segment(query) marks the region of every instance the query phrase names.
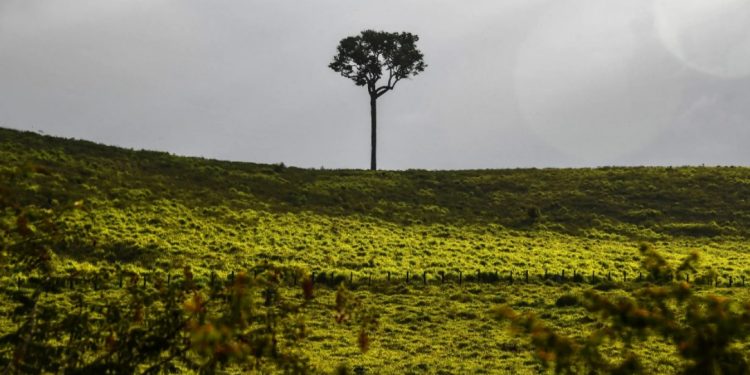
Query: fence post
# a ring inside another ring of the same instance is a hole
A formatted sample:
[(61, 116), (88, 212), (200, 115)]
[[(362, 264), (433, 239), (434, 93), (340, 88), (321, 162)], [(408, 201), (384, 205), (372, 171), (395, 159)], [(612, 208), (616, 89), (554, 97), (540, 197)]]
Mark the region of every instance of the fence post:
[(623, 282), (626, 282), (627, 280), (627, 278), (626, 271), (623, 271)]
[(443, 271), (442, 270), (440, 274), (441, 280), (441, 285), (444, 284), (445, 272)]
[(171, 273), (168, 273), (167, 278), (167, 286), (169, 287), (171, 283)]
[(462, 283), (462, 271), (459, 271), (459, 285), (463, 284)]
[(730, 274), (729, 279), (729, 287), (732, 287), (733, 285), (733, 278)]
[(406, 283), (408, 284), (410, 280), (410, 278), (409, 271), (406, 271)]
[(427, 280), (426, 271), (423, 271), (423, 284), (425, 285), (427, 284)]
[(529, 269), (525, 270), (525, 282), (528, 283), (529, 281), (529, 274), (528, 270)]
[(387, 281), (390, 285), (391, 277), (391, 272), (389, 271), (387, 271)]

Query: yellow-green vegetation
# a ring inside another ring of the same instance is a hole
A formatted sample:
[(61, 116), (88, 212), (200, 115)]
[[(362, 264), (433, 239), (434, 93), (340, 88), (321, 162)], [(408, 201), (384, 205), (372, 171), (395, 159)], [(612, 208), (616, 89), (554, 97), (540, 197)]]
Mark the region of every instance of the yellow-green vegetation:
[(529, 335), (539, 357), (545, 365), (553, 364), (556, 373), (573, 374), (590, 372), (619, 374), (650, 373), (657, 369), (644, 367), (644, 355), (659, 349), (650, 346), (654, 337), (672, 345), (683, 361), (678, 366), (680, 372), (686, 374), (750, 374), (747, 352), (750, 335), (750, 303), (743, 303), (721, 296), (700, 294), (686, 281), (675, 282), (670, 278), (672, 274), (695, 269), (699, 257), (698, 253), (691, 254), (678, 266), (672, 266), (662, 256), (647, 245), (642, 245), (643, 264), (652, 282), (660, 285), (649, 285), (625, 295), (613, 296), (593, 290), (585, 291), (582, 297), (563, 296), (558, 301), (566, 301), (561, 305), (574, 305), (579, 303), (600, 322), (599, 327), (591, 327), (584, 337), (567, 336), (558, 332), (539, 320), (533, 312), (517, 313), (507, 306), (500, 306), (495, 310), (499, 318), (511, 321), (516, 329)]
[[(340, 367), (354, 373), (537, 373), (544, 369), (531, 342), (497, 321), (496, 305), (534, 313), (565, 336), (583, 338), (602, 325), (579, 298), (593, 290), (610, 297), (631, 295), (654, 281), (641, 263), (640, 243), (648, 243), (675, 266), (696, 250), (702, 254), (699, 268), (672, 273), (671, 279), (698, 281), (697, 294), (720, 294), (744, 302), (750, 289), (750, 169), (739, 167), (678, 167), (445, 171), (382, 171), (318, 170), (181, 157), (150, 151), (136, 151), (0, 128), (0, 194), (13, 201), (2, 211), (3, 249), (2, 293), (29, 297), (42, 272), (17, 263), (12, 252), (28, 236), (44, 234), (42, 215), (54, 214), (54, 236), (43, 242), (51, 282), (64, 284), (38, 297), (39, 304), (75, 313), (77, 300), (114, 301), (127, 297), (147, 306), (153, 300), (190, 300), (194, 289), (184, 287), (183, 281), (159, 291), (153, 283), (189, 273), (204, 291), (248, 271), (248, 284), (260, 292), (268, 290), (269, 270), (279, 270), (277, 286), (284, 314), (278, 326), (293, 329), (303, 320), (305, 328), (282, 353), (317, 371), (330, 372)], [(671, 341), (649, 336), (634, 349), (647, 372), (678, 373), (686, 364)], [(0, 335), (23, 331), (24, 319), (34, 309), (13, 297), (0, 304)], [(228, 362), (230, 371), (249, 364), (194, 350), (177, 369), (205, 372), (208, 364)], [(250, 316), (263, 320), (276, 307), (260, 294), (253, 295), (259, 307)], [(337, 309), (343, 294), (334, 287), (342, 280), (353, 292), (346, 300), (359, 300), (356, 306)], [(0, 341), (0, 365), (7, 367), (17, 347)], [(148, 293), (128, 292), (129, 279), (137, 276), (138, 286), (146, 278)], [(143, 372), (170, 357), (158, 353), (144, 359)], [(165, 319), (176, 307), (154, 306), (152, 319)], [(223, 303), (206, 307), (207, 320), (220, 319)], [(79, 366), (92, 358), (67, 358), (60, 365)], [(201, 309), (181, 301), (178, 307), (196, 315)], [(300, 287), (311, 274), (316, 275), (312, 291)], [(622, 353), (616, 342), (603, 347), (604, 353)], [(199, 337), (203, 324), (190, 332)], [(134, 328), (117, 326), (123, 334)]]

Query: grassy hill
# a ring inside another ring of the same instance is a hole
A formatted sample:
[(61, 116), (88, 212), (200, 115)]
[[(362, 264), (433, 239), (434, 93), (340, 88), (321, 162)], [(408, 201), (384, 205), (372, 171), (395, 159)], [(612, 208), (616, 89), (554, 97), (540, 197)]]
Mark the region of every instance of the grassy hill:
[[(407, 171), (317, 170), (172, 156), (167, 153), (129, 150), (83, 141), (64, 139), (0, 128), (5, 174), (22, 165), (32, 165), (55, 179), (56, 185), (42, 186), (40, 192), (58, 198), (103, 198), (138, 203), (170, 199), (196, 208), (224, 205), (236, 210), (257, 209), (279, 213), (309, 212), (332, 217), (367, 217), (401, 225), (428, 224), (462, 225), (467, 224), (494, 224), (514, 229), (544, 229), (578, 235), (592, 229), (635, 237), (748, 235), (750, 219), (750, 169), (735, 167), (662, 167), (575, 169), (537, 169), (438, 171), (411, 170)], [(530, 220), (531, 210), (541, 214), (540, 220)]]
[[(218, 256), (234, 258), (249, 255), (259, 259), (294, 260), (311, 267), (335, 266), (352, 271), (374, 266), (425, 269), (464, 264), (471, 269), (492, 264), (492, 259), (504, 254), (514, 255), (519, 248), (549, 247), (547, 240), (562, 238), (595, 244), (610, 241), (635, 244), (640, 241), (708, 244), (722, 238), (742, 243), (750, 234), (750, 168), (720, 167), (479, 170), (471, 171), (397, 171), (317, 170), (180, 157), (158, 152), (130, 150), (0, 128), (0, 175), (24, 201), (42, 206), (59, 202), (84, 200), (91, 213), (84, 221), (102, 239), (94, 246), (66, 254), (79, 260), (101, 260), (149, 263), (164, 256), (198, 254), (209, 263)], [(502, 239), (524, 237), (523, 245)], [(452, 253), (449, 258), (432, 256), (444, 251)]]
[[(439, 273), (468, 275), (521, 275), (528, 271), (534, 280), (546, 272), (633, 278), (640, 270), (637, 248), (640, 242), (651, 243), (673, 263), (696, 248), (704, 254), (704, 270), (724, 281), (749, 276), (750, 251), (750, 167), (667, 167), (437, 171), (401, 171), (317, 170), (176, 156), (160, 152), (132, 150), (0, 128), (0, 183), (2, 193), (27, 205), (56, 207), (80, 200), (85, 208), (66, 217), (66, 231), (73, 234), (56, 244), (55, 253), (62, 270), (71, 273), (115, 265), (139, 272), (169, 271), (188, 265), (205, 278), (211, 271), (223, 275), (265, 264), (279, 264), (319, 275), (326, 273), (360, 280), (386, 278), (389, 272), (400, 280), (407, 273), (428, 277), (428, 286), (409, 285), (358, 291), (378, 311), (384, 321), (379, 340), (367, 356), (354, 353), (344, 330), (328, 328), (325, 312), (332, 302), (322, 302), (312, 322), (323, 332), (313, 338), (314, 365), (327, 370), (344, 361), (378, 372), (430, 372), (459, 373), (534, 372), (540, 369), (522, 343), (490, 323), (486, 310), (493, 303), (504, 302), (517, 307), (543, 311), (562, 329), (575, 333), (585, 321), (583, 310), (554, 308), (559, 293), (573, 293), (585, 286), (552, 286), (540, 281), (519, 286), (501, 285), (481, 286), (436, 286)], [(665, 373), (674, 369), (674, 358), (653, 353), (652, 369)], [(2, 225), (12, 227), (13, 213), (5, 211)], [(323, 292), (321, 302), (334, 297)]]

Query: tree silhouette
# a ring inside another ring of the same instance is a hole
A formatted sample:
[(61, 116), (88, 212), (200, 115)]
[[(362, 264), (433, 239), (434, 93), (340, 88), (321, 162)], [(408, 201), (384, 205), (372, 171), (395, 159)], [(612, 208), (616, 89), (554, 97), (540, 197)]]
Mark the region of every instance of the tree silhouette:
[[(357, 86), (367, 86), (370, 97), (371, 117), (371, 170), (376, 170), (376, 103), (378, 98), (387, 92), (393, 90), (399, 81), (422, 72), (427, 66), (423, 61), (423, 54), (415, 47), (419, 37), (408, 32), (394, 33), (380, 31), (366, 30), (357, 35), (345, 38), (340, 41), (337, 52), (329, 67), (343, 76), (354, 81)], [(378, 81), (387, 75), (387, 81), (384, 85), (378, 86)]]

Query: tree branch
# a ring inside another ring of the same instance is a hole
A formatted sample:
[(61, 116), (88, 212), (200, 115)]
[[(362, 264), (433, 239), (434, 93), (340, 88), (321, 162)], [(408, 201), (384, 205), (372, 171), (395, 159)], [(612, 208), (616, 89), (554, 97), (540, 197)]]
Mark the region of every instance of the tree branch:
[(396, 84), (404, 77), (402, 75), (401, 77), (397, 77), (396, 79), (390, 87), (390, 89), (391, 89), (395, 88)]
[(381, 86), (375, 91), (376, 97), (377, 98), (381, 96), (392, 89), (388, 86)]

